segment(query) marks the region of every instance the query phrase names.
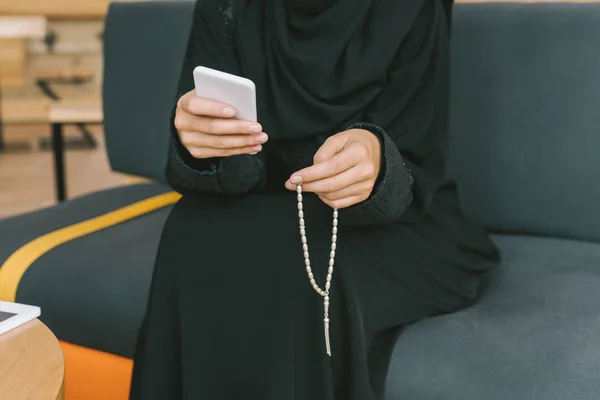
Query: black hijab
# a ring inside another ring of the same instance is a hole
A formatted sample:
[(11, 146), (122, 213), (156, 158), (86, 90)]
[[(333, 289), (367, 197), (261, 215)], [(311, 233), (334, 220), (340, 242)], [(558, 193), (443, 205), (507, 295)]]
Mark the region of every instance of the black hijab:
[(316, 135), (333, 135), (355, 121), (372, 123), (385, 129), (407, 162), (415, 181), (413, 195), (419, 208), (426, 207), (444, 178), (448, 105), (448, 43), (451, 0), (199, 0), (196, 6), (193, 29), (194, 49), (188, 48), (199, 64), (249, 78), (256, 83), (259, 121), (274, 140), (298, 139)]

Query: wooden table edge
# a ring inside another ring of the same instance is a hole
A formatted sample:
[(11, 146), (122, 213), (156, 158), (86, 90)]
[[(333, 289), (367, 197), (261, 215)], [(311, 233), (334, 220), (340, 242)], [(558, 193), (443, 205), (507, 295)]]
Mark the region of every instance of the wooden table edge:
[[(64, 400), (65, 382), (65, 369), (64, 354), (58, 340), (51, 330), (42, 322), (37, 318), (0, 335), (0, 342), (7, 341), (11, 340), (15, 337), (25, 333), (29, 330), (34, 329), (40, 329), (46, 331), (43, 337), (44, 339), (44, 345), (52, 345), (53, 349), (52, 352), (57, 352), (60, 358), (60, 362), (58, 376), (60, 384), (56, 384), (56, 388), (50, 388), (49, 390), (52, 395), (52, 400)], [(0, 343), (0, 348), (2, 347)]]

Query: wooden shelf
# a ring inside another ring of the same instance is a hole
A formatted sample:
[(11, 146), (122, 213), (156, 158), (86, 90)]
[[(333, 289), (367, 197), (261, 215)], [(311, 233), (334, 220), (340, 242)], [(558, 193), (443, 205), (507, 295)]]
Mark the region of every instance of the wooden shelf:
[(1, 103), (2, 117), (5, 124), (48, 123), (48, 114), (51, 107), (58, 104), (80, 106), (86, 109), (90, 106), (94, 106), (98, 109), (101, 108), (101, 92), (96, 88), (89, 86), (85, 88), (72, 87), (68, 85), (56, 86), (57, 92), (62, 99), (58, 103), (50, 99), (44, 95), (35, 87), (15, 90), (6, 90)]
[(19, 39), (42, 38), (46, 34), (47, 22), (46, 18), (38, 14), (40, 13), (32, 13), (36, 16), (0, 16), (0, 38), (5, 39)]
[[(0, 0), (0, 14), (9, 15), (43, 15), (53, 19), (103, 19), (106, 15), (111, 0)], [(139, 0), (118, 0), (121, 2), (130, 2)]]

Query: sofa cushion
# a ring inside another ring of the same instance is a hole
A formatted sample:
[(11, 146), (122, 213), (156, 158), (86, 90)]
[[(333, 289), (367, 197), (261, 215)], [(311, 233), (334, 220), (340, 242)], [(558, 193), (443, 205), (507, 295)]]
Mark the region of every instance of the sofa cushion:
[[(42, 310), (41, 320), (63, 341), (131, 358), (145, 308), (157, 248), (163, 225), (173, 203), (179, 198), (163, 185), (152, 184), (131, 186), (101, 192), (68, 201), (57, 206), (0, 222), (0, 295), (8, 300), (6, 292), (7, 279), (14, 280), (16, 275), (6, 271), (22, 269), (14, 259), (5, 260), (17, 250), (27, 259), (30, 250), (23, 252), (24, 245), (43, 235), (55, 235), (60, 228), (70, 229), (76, 224), (100, 216), (112, 216), (127, 210), (132, 217), (123, 222), (67, 241), (40, 253), (40, 257), (24, 268), (25, 272), (19, 283), (15, 301), (40, 306)], [(150, 210), (137, 215), (138, 210)]]
[(428, 319), (408, 328), (399, 336), (388, 378), (388, 400), (505, 400), (596, 399), (600, 390), (600, 274), (600, 244), (547, 238), (515, 236), (496, 236), (495, 240), (503, 252), (503, 263), (489, 284), (481, 301), (471, 308), (456, 314)]
[(176, 100), (176, 92), (192, 20), (194, 1), (154, 2), (112, 3), (107, 17), (104, 42), (104, 54), (105, 66), (103, 89), (106, 143), (112, 170), (147, 177), (165, 182), (164, 168), (169, 142), (170, 116)]
[(450, 167), (452, 176), (459, 180), (464, 210), (493, 229), (508, 233), (558, 236), (584, 240), (600, 241), (600, 160), (598, 153), (600, 141), (600, 3), (577, 4), (560, 2), (551, 4), (457, 4), (454, 13), (452, 60)]

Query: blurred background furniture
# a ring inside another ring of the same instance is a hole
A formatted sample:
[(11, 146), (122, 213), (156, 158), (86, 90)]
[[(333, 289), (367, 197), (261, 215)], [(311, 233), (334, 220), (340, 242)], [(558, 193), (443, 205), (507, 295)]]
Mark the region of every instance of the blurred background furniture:
[[(0, 64), (13, 72), (19, 79), (4, 79), (2, 87), (4, 98), (0, 112), (5, 122), (11, 124), (29, 125), (39, 123), (47, 123), (48, 107), (59, 100), (66, 101), (94, 100), (100, 103), (101, 93), (103, 24), (109, 1), (90, 0), (85, 2), (70, 0), (61, 0), (49, 2), (34, 0), (4, 0), (0, 6), (0, 50), (15, 45), (14, 41), (2, 40), (2, 33), (11, 27), (10, 21), (29, 21), (39, 19), (44, 21), (44, 30), (27, 40), (19, 40), (18, 60), (11, 60), (8, 56), (17, 57), (17, 52), (0, 51)], [(87, 150), (96, 148), (98, 139), (85, 124), (77, 123), (78, 137), (68, 136), (65, 140), (65, 148), (70, 149), (82, 149)], [(38, 143), (41, 150), (50, 150), (52, 142), (47, 133)], [(18, 140), (20, 149), (28, 148), (22, 140)], [(12, 137), (11, 148), (15, 149), (15, 141)], [(27, 31), (20, 29), (21, 34)]]
[[(63, 127), (67, 124), (73, 124), (84, 130), (85, 134), (93, 138), (90, 133), (86, 130), (85, 126), (91, 124), (103, 124), (103, 113), (101, 104), (96, 102), (80, 103), (58, 103), (51, 105), (49, 110), (48, 119), (52, 127), (52, 146), (53, 154), (56, 195), (57, 201), (64, 201), (67, 195), (65, 161), (64, 156), (65, 147), (64, 132)], [(95, 148), (96, 144), (94, 140), (90, 145)]]
[[(46, 96), (57, 104), (61, 99), (57, 92), (52, 87), (53, 84), (58, 84), (79, 85), (93, 81), (95, 75), (93, 70), (86, 68), (80, 68), (67, 71), (63, 70), (47, 71), (36, 76), (36, 84)], [(71, 106), (71, 109), (67, 111), (70, 115), (70, 121), (76, 125), (81, 135), (81, 139), (72, 139), (60, 145), (69, 148), (76, 148), (93, 149), (97, 147), (97, 143), (94, 137), (87, 128), (85, 118), (89, 114), (89, 110), (85, 106), (80, 110), (78, 106)], [(56, 110), (65, 111), (65, 105), (52, 104), (50, 107), (49, 116), (56, 115)], [(54, 138), (51, 140), (40, 140), (40, 147), (47, 149), (53, 148)], [(93, 118), (93, 120), (87, 123), (101, 123), (102, 119)], [(83, 114), (79, 121), (76, 121), (76, 114), (81, 111)], [(97, 110), (101, 107), (98, 101)], [(50, 123), (54, 123), (51, 116)]]
[[(86, 0), (85, 2), (77, 0), (55, 0), (51, 1), (43, 0), (3, 0), (0, 6), (0, 13), (4, 14), (35, 15), (45, 15), (49, 18), (58, 19), (95, 19), (104, 18), (108, 9), (111, 0)], [(133, 1), (137, 0), (123, 0), (122, 2)]]
[(0, 390), (0, 399), (15, 400), (45, 399), (52, 400), (64, 400), (64, 359), (59, 343), (51, 331), (39, 320), (35, 319), (10, 331), (0, 335)]
[(3, 87), (12, 87), (24, 85), (26, 79), (25, 76), (26, 44), (28, 39), (41, 38), (46, 34), (46, 28), (47, 22), (45, 17), (41, 16), (0, 16), (0, 153), (12, 150), (22, 151), (28, 148), (27, 143), (13, 143), (9, 144), (5, 143), (3, 135), (2, 96), (1, 97)]
[[(595, 398), (600, 390), (596, 372), (600, 349), (597, 288), (600, 284), (600, 159), (595, 155), (600, 145), (600, 78), (600, 4), (464, 4), (455, 7), (452, 61), (451, 176), (457, 179), (466, 211), (494, 232), (494, 239), (504, 253), (503, 265), (489, 281), (481, 301), (473, 307), (456, 314), (429, 319), (404, 329), (396, 345), (387, 382), (386, 399), (534, 400)], [(112, 5), (106, 25), (103, 105), (108, 153), (113, 169), (155, 181), (107, 190), (66, 201), (55, 207), (0, 221), (0, 274), (0, 299), (40, 305), (44, 311), (43, 320), (60, 338), (66, 361), (66, 397), (70, 398), (126, 400), (136, 338), (143, 316), (161, 229), (177, 196), (165, 185), (163, 171), (168, 140), (168, 125), (187, 37), (193, 3), (175, 1)]]

